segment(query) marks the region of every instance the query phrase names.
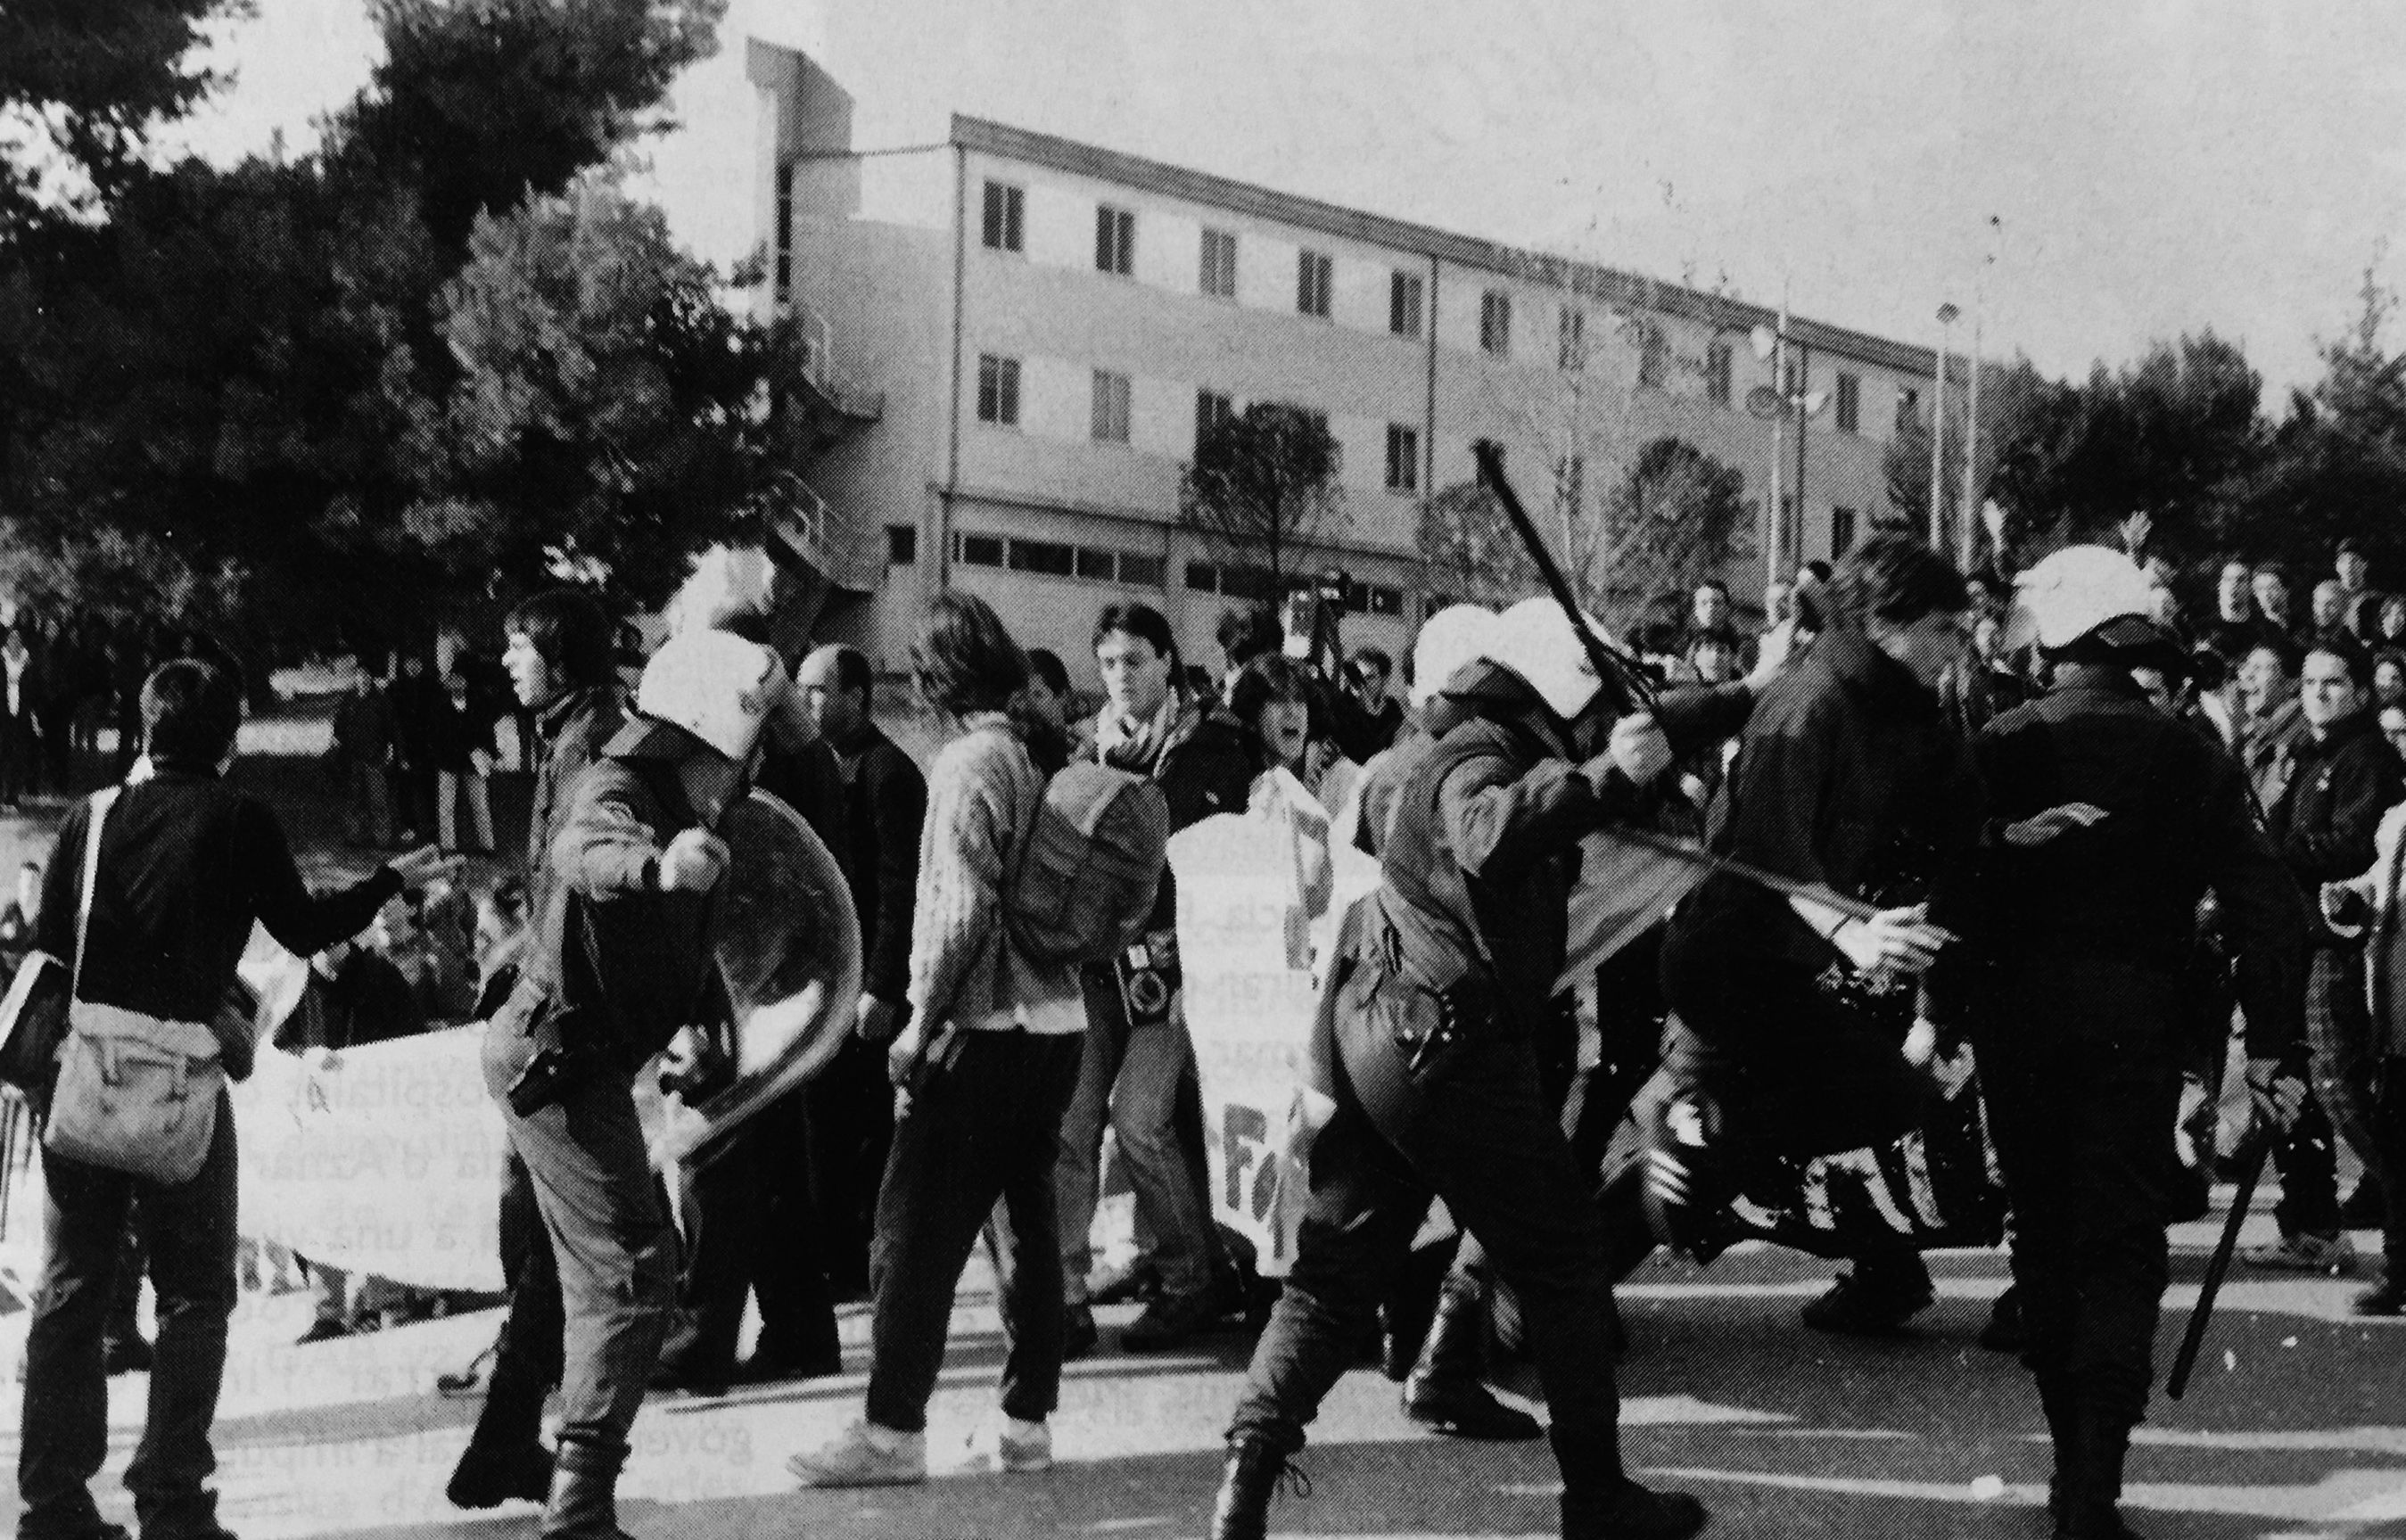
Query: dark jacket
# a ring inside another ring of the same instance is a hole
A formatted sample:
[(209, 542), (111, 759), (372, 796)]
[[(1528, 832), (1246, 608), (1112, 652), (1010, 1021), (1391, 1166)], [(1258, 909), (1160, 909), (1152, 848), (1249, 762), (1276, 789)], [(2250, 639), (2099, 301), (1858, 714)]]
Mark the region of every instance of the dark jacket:
[[(1992, 837), (1981, 862), (1986, 951), (1998, 960), (2007, 979), (2044, 982), (2052, 964), (2076, 959), (2116, 963), (2178, 979), (2195, 961), (2198, 901), (2211, 887), (2238, 957), (2238, 989), (2252, 1055), (2275, 1057), (2300, 1039), (2308, 907), (2257, 820), (2243, 772), (2226, 749), (2155, 709), (2127, 672), (2102, 668), (2066, 669), (2051, 693), (1992, 722), (1976, 742), (1976, 757), (1988, 793)], [(2105, 809), (2106, 819), (2032, 847), (2003, 841), (2003, 827), (2071, 801)]]
[(337, 760), (345, 766), (384, 767), (391, 760), (394, 736), (391, 707), (382, 685), (371, 685), (366, 690), (349, 693), (336, 709), (333, 721), (333, 744)]
[[(1767, 685), (1741, 737), (1738, 756), (1714, 805), (1709, 843), (1716, 852), (1883, 907), (1929, 897), (1932, 922), (1964, 932), (1961, 913), (1982, 822), (1980, 784), (1966, 748), (1937, 696), (1857, 631), (1834, 629), (1820, 635), (1807, 655)], [(1682, 904), (1672, 924), (1669, 944), (1723, 957), (1762, 958), (1819, 972), (1836, 956), (1828, 941), (1797, 917), (1785, 897), (1734, 877), (1714, 875)], [(1948, 948), (1926, 982), (1944, 1025), (1962, 1003), (1963, 949)]]
[(540, 917), (545, 911), (550, 869), (549, 849), (558, 832), (569, 792), (578, 777), (624, 726), (624, 713), (615, 687), (596, 686), (565, 694), (543, 706), (535, 720), (539, 756), (529, 823), (527, 862), (528, 914)]
[(563, 1044), (607, 1051), (630, 1070), (660, 1051), (683, 1025), (712, 1020), (720, 1009), (706, 928), (708, 895), (660, 891), (658, 862), (669, 840), (697, 822), (677, 781), (675, 760), (691, 750), (681, 732), (632, 717), (573, 785), (549, 853), (549, 897), (518, 984), (501, 1018), (514, 1030), (547, 1014), (559, 1016)]
[[(295, 868), (283, 830), (268, 805), (207, 773), (163, 767), (151, 778), (120, 792), (102, 831), (100, 871), (92, 904), (81, 997), (173, 1020), (213, 1024), (256, 922), (290, 952), (307, 957), (364, 929), (402, 884), (389, 867), (343, 890), (313, 898)], [(37, 927), (40, 948), (74, 966), (81, 864), (92, 802), (85, 798), (67, 814), (50, 856)], [(219, 1037), (225, 1068), (237, 1080), (248, 1075), (253, 1046), (247, 1031), (222, 1026)]]
[[(1217, 813), (1246, 812), (1255, 768), (1248, 733), (1234, 719), (1207, 699), (1187, 699), (1180, 707), (1161, 742), (1141, 757), (1122, 754), (1105, 755), (1100, 748), (1096, 721), (1087, 724), (1078, 749), (1078, 757), (1096, 759), (1150, 777), (1159, 785), (1168, 803), (1173, 833)], [(1170, 928), (1175, 923), (1176, 904), (1174, 875), (1166, 866), (1147, 929), (1157, 931)]]
[(416, 1035), (425, 1031), (429, 1018), (408, 979), (390, 960), (371, 951), (354, 947), (331, 978), (312, 969), (298, 1008), (276, 1034), (276, 1046), (290, 1053), (315, 1046), (337, 1051)]
[(840, 854), (861, 928), (863, 992), (898, 1006), (906, 998), (922, 829), (927, 808), (927, 783), (911, 758), (876, 727), (864, 724), (861, 733), (842, 744), (833, 744), (844, 783), (844, 844)]
[[(2350, 880), (2370, 868), (2374, 861), (2374, 835), (2383, 812), (2406, 795), (2406, 770), (2376, 727), (2374, 712), (2359, 711), (2337, 724), (2320, 742), (2309, 731), (2297, 739), (2292, 751), (2294, 770), (2282, 798), (2269, 811), (2268, 821), (2277, 849), (2301, 891), (2317, 895), (2323, 883)], [(2340, 939), (2319, 921), (2318, 904), (2313, 929), (2317, 945), (2339, 946)]]
[(1377, 908), (1393, 931), (1402, 970), (1423, 987), (1444, 990), (1465, 982), (1490, 995), (1507, 1017), (1528, 1031), (1545, 1020), (1566, 950), (1568, 899), (1580, 873), (1579, 841), (1589, 832), (1636, 809), (1640, 793), (1615, 771), (1599, 787), (1574, 761), (1564, 726), (1518, 675), (1490, 663), (1452, 695), (1471, 718), (1451, 728), (1410, 770), (1387, 825)]

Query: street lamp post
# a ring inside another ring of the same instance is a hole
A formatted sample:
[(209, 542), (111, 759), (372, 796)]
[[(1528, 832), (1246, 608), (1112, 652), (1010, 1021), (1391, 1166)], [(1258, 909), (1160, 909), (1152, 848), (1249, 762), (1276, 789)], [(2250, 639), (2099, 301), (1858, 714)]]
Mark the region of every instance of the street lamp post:
[(1929, 520), (1929, 539), (1932, 547), (1943, 552), (1947, 546), (1943, 503), (1944, 488), (1944, 449), (1946, 434), (1946, 400), (1947, 367), (1951, 325), (1960, 312), (1952, 303), (1943, 303), (1935, 314), (1943, 331), (1936, 361), (1932, 411), (1932, 440)]

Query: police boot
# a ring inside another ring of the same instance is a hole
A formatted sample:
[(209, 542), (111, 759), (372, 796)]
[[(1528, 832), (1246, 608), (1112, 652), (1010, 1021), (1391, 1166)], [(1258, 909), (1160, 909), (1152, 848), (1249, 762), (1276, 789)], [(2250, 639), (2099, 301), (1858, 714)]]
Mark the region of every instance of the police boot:
[(1659, 1492), (1624, 1478), (1618, 1486), (1602, 1491), (1564, 1490), (1560, 1507), (1561, 1540), (1681, 1540), (1699, 1532), (1705, 1524), (1708, 1512), (1696, 1498), (1682, 1492)]
[(617, 1525), (615, 1505), (615, 1482), (624, 1457), (622, 1451), (602, 1451), (583, 1444), (562, 1444), (557, 1457), (555, 1473), (538, 1533), (545, 1540), (632, 1540)]
[(1436, 1432), (1456, 1437), (1491, 1441), (1523, 1441), (1540, 1438), (1544, 1431), (1535, 1418), (1501, 1403), (1482, 1381), (1485, 1366), (1485, 1291), (1473, 1279), (1449, 1278), (1440, 1295), (1437, 1312), (1420, 1356), (1405, 1384), (1401, 1401), (1407, 1416)]
[(547, 1378), (515, 1354), (497, 1354), (483, 1409), (474, 1431), (446, 1487), (446, 1499), (464, 1509), (488, 1509), (508, 1499), (545, 1502), (551, 1489), (554, 1460), (539, 1440), (542, 1412), (549, 1389)]
[(2059, 1467), (2061, 1479), (2056, 1534), (2057, 1540), (2140, 1540), (2119, 1515), (2118, 1506), (2130, 1425), (2127, 1418), (2091, 1410), (2081, 1413), (2073, 1436), (2075, 1460), (2068, 1472)]
[(1266, 1540), (1269, 1505), (1282, 1481), (1296, 1497), (1309, 1497), (1311, 1488), (1308, 1477), (1290, 1462), (1292, 1452), (1261, 1438), (1241, 1438), (1232, 1443), (1214, 1506), (1209, 1540)]

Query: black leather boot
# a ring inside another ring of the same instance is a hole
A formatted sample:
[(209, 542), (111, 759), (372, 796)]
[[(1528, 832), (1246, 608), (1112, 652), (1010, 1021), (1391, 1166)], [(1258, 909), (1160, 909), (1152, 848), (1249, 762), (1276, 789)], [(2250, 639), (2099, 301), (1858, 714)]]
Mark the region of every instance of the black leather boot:
[(1440, 1434), (1476, 1440), (1523, 1441), (1540, 1438), (1544, 1431), (1536, 1419), (1499, 1401), (1482, 1381), (1485, 1366), (1484, 1291), (1469, 1280), (1449, 1278), (1439, 1299), (1437, 1311), (1418, 1361), (1405, 1383), (1401, 1405), (1408, 1417)]
[(1656, 1491), (1628, 1480), (1606, 1492), (1564, 1491), (1560, 1506), (1562, 1540), (1682, 1540), (1704, 1528), (1708, 1513), (1698, 1500), (1686, 1493)]
[(1262, 1439), (1239, 1439), (1231, 1446), (1212, 1516), (1210, 1540), (1266, 1540), (1269, 1505), (1282, 1479), (1295, 1496), (1309, 1497), (1309, 1479), (1290, 1462), (1292, 1453)]
[(550, 1495), (554, 1459), (540, 1442), (542, 1410), (550, 1388), (545, 1377), (511, 1354), (497, 1355), (485, 1403), (474, 1434), (446, 1487), (446, 1499), (458, 1507), (483, 1510), (513, 1498), (541, 1503)]
[(2118, 1505), (2130, 1427), (2130, 1419), (2088, 1408), (2078, 1414), (2074, 1434), (2074, 1462), (2068, 1471), (2059, 1464), (2060, 1503), (2058, 1511), (2057, 1540), (2138, 1540), (2119, 1515)]
[(617, 1525), (615, 1505), (615, 1483), (624, 1455), (598, 1451), (583, 1446), (563, 1444), (556, 1462), (554, 1476), (538, 1533), (545, 1540), (632, 1540)]

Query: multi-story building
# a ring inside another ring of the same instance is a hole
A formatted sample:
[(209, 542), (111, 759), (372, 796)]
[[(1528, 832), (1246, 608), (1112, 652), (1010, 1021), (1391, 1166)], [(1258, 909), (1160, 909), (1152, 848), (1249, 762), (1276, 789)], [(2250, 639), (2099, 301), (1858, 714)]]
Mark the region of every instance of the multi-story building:
[[(1226, 548), (1179, 523), (1181, 468), (1212, 417), (1267, 399), (1321, 413), (1341, 448), (1342, 513), (1313, 530), (1287, 571), (1346, 570), (1360, 594), (1347, 639), (1401, 648), (1438, 589), (1417, 555), (1423, 502), (1473, 475), (1471, 445), (1495, 440), (1526, 496), (1594, 501), (1649, 441), (1673, 435), (1741, 470), (1767, 530), (1776, 427), (1748, 411), (1748, 391), (1773, 383), (1750, 335), (1780, 318), (1759, 306), (965, 116), (942, 144), (886, 150), (852, 144), (853, 99), (807, 55), (753, 40), (748, 70), (763, 99), (757, 203), (769, 271), (762, 299), (802, 318), (838, 428), (806, 475), (812, 557), (834, 585), (821, 629), (856, 640), (886, 667), (903, 665), (913, 619), (930, 595), (954, 584), (988, 599), (1026, 643), (1054, 646), (1090, 683), (1089, 629), (1105, 602), (1138, 598), (1166, 611), (1195, 662), (1218, 663), (1212, 634), (1231, 605), (1267, 595), (1258, 554)], [(1788, 322), (1790, 392), (1828, 398), (1805, 443), (1800, 514), (1792, 418), (1778, 446), (1789, 560), (1838, 554), (1889, 510), (1882, 462), (1890, 438), (1926, 407), (1933, 353), (1818, 321)], [(1728, 575), (1741, 597), (1761, 587), (1760, 556)]]

